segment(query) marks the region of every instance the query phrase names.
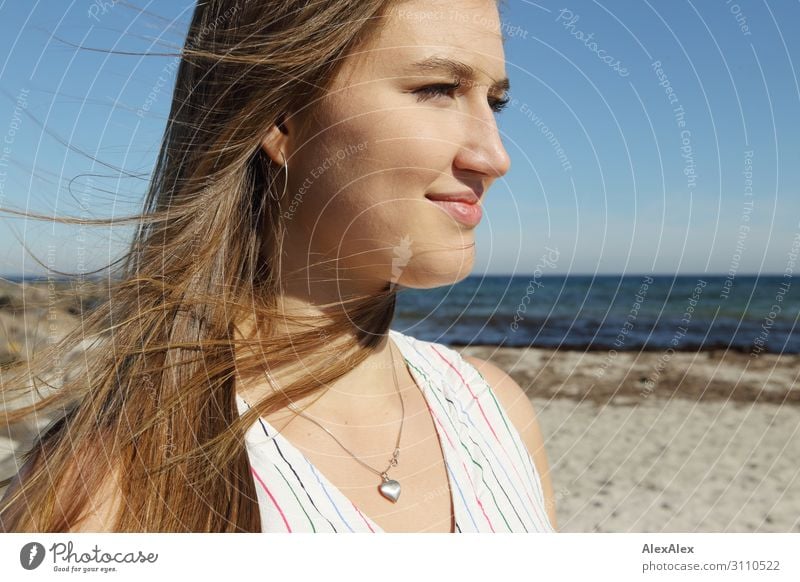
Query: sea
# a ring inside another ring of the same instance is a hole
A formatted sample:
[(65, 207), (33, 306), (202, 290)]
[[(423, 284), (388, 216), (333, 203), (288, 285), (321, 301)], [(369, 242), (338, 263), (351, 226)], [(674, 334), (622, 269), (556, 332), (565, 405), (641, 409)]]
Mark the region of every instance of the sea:
[[(728, 350), (747, 353), (800, 353), (798, 322), (800, 315), (800, 280), (786, 275), (628, 275), (498, 275), (470, 276), (455, 285), (422, 290), (397, 287), (398, 297), (392, 328), (422, 339), (453, 346), (485, 345), (511, 347), (536, 347), (578, 350), (655, 351), (669, 350), (684, 351)], [(47, 280), (39, 277), (26, 277), (31, 282)], [(21, 282), (23, 277), (8, 276), (9, 280)]]
[(668, 350), (683, 351), (727, 350), (752, 353), (800, 353), (800, 334), (797, 329), (800, 312), (800, 282), (783, 275), (722, 276), (692, 275), (646, 275), (471, 276), (452, 286), (423, 290), (398, 288), (398, 302), (392, 327), (415, 337), (452, 346), (485, 345), (512, 347), (536, 347), (581, 350), (654, 351)]

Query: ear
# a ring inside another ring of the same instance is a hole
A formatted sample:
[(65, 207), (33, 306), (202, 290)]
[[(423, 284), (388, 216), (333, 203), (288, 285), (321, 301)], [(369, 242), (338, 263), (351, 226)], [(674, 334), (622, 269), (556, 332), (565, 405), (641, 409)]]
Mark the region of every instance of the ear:
[(261, 145), (262, 148), (272, 161), (282, 167), (289, 156), (290, 123), (286, 121), (286, 114), (281, 114), (277, 121), (269, 127), (267, 134), (262, 138)]

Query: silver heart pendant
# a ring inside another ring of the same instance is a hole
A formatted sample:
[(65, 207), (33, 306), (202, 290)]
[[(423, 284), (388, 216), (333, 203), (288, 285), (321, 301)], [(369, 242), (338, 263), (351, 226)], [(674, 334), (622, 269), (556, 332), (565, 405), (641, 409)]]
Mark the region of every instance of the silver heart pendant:
[(386, 498), (395, 503), (396, 503), (399, 497), (401, 489), (398, 481), (389, 479), (380, 484), (379, 489), (380, 493)]

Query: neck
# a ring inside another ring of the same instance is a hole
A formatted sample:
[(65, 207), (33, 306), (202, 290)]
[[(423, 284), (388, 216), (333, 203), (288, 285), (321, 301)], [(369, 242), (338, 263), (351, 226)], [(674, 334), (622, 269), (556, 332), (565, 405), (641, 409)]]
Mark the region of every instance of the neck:
[[(394, 378), (396, 373), (398, 386), (405, 400), (410, 390), (416, 390), (416, 385), (405, 364), (402, 354), (390, 339), (387, 332), (376, 339), (376, 344), (369, 356), (355, 365), (342, 376), (309, 396), (294, 400), (295, 406), (311, 416), (334, 419), (371, 419), (368, 424), (401, 415), (401, 404)], [(350, 339), (320, 337), (319, 349), (303, 356), (297, 356), (291, 364), (279, 368), (272, 365), (268, 371), (278, 386), (271, 386), (263, 372), (257, 373), (250, 379), (243, 379), (237, 375), (236, 380), (237, 392), (249, 402), (261, 400), (274, 392), (282, 389), (308, 373), (319, 362), (319, 358), (330, 358), (330, 353), (335, 353), (336, 346)], [(279, 333), (291, 338), (293, 316), (321, 318), (330, 319), (330, 310), (319, 304), (317, 295), (308, 294), (302, 296), (296, 292), (281, 296), (278, 302), (279, 313), (292, 314), (285, 318), (278, 316)], [(251, 333), (254, 329), (262, 330), (252, 318), (238, 327)], [(355, 337), (359, 329), (354, 325), (347, 335)], [(250, 337), (261, 338), (260, 331)]]

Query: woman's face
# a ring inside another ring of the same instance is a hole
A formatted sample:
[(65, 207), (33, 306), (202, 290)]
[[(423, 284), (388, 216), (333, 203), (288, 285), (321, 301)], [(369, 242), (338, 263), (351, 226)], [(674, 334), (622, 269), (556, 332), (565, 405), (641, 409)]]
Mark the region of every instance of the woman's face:
[[(347, 289), (360, 292), (383, 288), (388, 282), (414, 288), (429, 288), (451, 284), (465, 278), (473, 268), (476, 220), (491, 184), (509, 170), (510, 162), (497, 130), (494, 107), (505, 97), (506, 74), (499, 16), (494, 0), (414, 0), (396, 3), (383, 29), (362, 51), (348, 58), (325, 98), (286, 120), (287, 133), (279, 143), (288, 163), (289, 184), (282, 205), (288, 234), (284, 245), (283, 274), (294, 271), (314, 285), (334, 284), (339, 293)], [(476, 204), (436, 203), (430, 198), (446, 194), (472, 197)], [(335, 266), (335, 282), (330, 270), (308, 265)], [(447, 68), (452, 61), (461, 69)]]

